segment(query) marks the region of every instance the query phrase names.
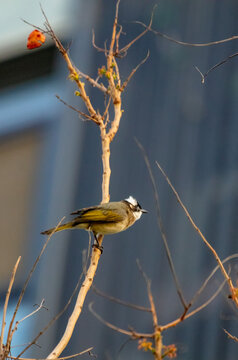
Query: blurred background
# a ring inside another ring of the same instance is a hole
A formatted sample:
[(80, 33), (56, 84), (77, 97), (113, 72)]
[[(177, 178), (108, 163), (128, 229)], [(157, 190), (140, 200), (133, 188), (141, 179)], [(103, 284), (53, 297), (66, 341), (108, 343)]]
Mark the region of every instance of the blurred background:
[[(165, 231), (185, 298), (189, 301), (216, 265), (215, 260), (189, 223), (155, 164), (156, 159), (161, 163), (196, 222), (222, 259), (237, 252), (238, 215), (238, 148), (237, 144), (238, 124), (238, 67), (236, 58), (210, 73), (203, 86), (194, 65), (204, 72), (219, 61), (236, 52), (237, 40), (220, 45), (208, 47), (185, 47), (148, 33), (130, 49), (127, 56), (119, 61), (122, 79), (126, 79), (131, 70), (150, 52), (149, 58), (132, 79), (122, 97), (123, 114), (119, 131), (111, 147), (111, 200), (121, 200), (132, 194), (149, 212), (127, 232), (104, 238), (104, 248), (94, 284), (105, 293), (139, 305), (149, 306), (145, 284), (136, 265), (137, 258), (152, 282), (152, 289), (158, 311), (159, 324), (165, 324), (182, 315), (182, 307), (177, 296), (157, 224), (154, 195), (142, 155), (134, 140), (134, 136), (142, 143), (149, 157), (158, 188)], [(10, 302), (9, 319), (28, 272), (46, 239), (39, 232), (57, 224), (61, 218), (78, 208), (98, 204), (101, 200), (101, 148), (98, 128), (94, 124), (79, 120), (77, 114), (56, 100), (55, 93), (70, 104), (84, 111), (84, 105), (74, 95), (75, 85), (67, 79), (68, 73), (64, 63), (49, 39), (39, 50), (31, 51), (26, 49), (27, 38), (32, 29), (22, 19), (42, 28), (44, 21), (38, 0), (10, 1), (0, 3), (0, 222), (1, 236), (0, 291), (2, 308), (12, 268), (20, 254), (22, 258)], [(82, 251), (88, 247), (88, 234), (82, 231), (69, 231), (54, 235), (29, 285), (18, 315), (19, 320), (35, 309), (44, 297), (47, 310), (42, 310), (21, 324), (15, 337), (13, 353), (17, 355), (24, 347), (66, 304), (82, 272)], [(104, 64), (104, 55), (92, 48), (91, 35), (94, 28), (97, 46), (104, 47), (105, 40), (109, 43), (116, 1), (42, 0), (41, 4), (55, 32), (70, 50), (71, 57), (80, 70), (96, 78), (98, 69)], [(148, 359), (151, 355), (137, 350), (137, 343), (101, 324), (88, 310), (89, 303), (93, 300), (95, 310), (106, 320), (127, 330), (129, 326), (140, 332), (153, 332), (150, 315), (112, 303), (90, 291), (76, 329), (64, 355), (76, 353), (90, 346), (99, 359)], [(237, 345), (224, 334), (223, 327), (237, 337), (237, 313), (228, 299), (229, 291), (225, 286), (223, 291), (206, 309), (164, 334), (164, 344), (175, 343), (178, 348), (178, 359), (223, 359), (232, 360), (237, 358)], [(216, 0), (210, 1), (160, 0), (154, 16), (154, 28), (176, 39), (196, 43), (218, 40), (237, 34), (238, 3), (234, 0)], [(122, 47), (142, 31), (142, 27), (132, 21), (139, 20), (148, 24), (155, 1), (141, 0), (120, 0), (119, 23), (123, 26)], [(74, 303), (74, 299), (68, 310), (38, 341), (40, 347), (36, 346), (22, 356), (43, 358), (50, 352), (61, 337)], [(200, 305), (211, 296), (224, 279), (218, 272), (194, 306)], [(104, 97), (86, 84), (96, 109), (103, 109)], [(231, 275), (236, 283), (238, 270), (237, 261), (233, 259), (230, 263)]]

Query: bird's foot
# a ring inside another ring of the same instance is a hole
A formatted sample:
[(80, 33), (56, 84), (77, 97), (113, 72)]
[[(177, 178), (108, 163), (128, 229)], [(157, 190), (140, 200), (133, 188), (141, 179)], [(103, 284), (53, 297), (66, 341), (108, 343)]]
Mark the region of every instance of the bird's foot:
[(96, 248), (100, 250), (101, 254), (103, 253), (103, 246), (100, 246), (99, 243), (96, 243), (92, 245), (92, 248)]

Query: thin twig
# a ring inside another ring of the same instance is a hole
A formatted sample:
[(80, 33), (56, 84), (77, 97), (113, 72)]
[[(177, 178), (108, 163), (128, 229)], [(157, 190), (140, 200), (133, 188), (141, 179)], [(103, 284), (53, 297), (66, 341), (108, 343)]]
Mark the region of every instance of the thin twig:
[[(32, 27), (42, 32), (43, 33), (45, 33), (51, 37), (52, 37), (52, 40), (56, 42), (58, 45), (57, 47), (64, 51), (67, 53), (68, 52), (68, 48), (67, 50), (63, 48), (63, 46), (59, 39), (57, 38), (51, 26), (50, 25), (45, 13), (43, 10), (42, 6), (41, 5), (41, 10), (46, 20), (46, 30), (31, 23), (23, 19), (21, 19), (23, 22)], [(94, 87), (96, 87), (101, 91), (105, 93), (107, 92), (107, 91), (106, 87), (102, 84), (100, 84), (88, 75), (83, 73), (83, 72), (76, 68), (79, 75), (84, 78)], [(104, 53), (104, 49), (99, 49), (102, 50)], [(54, 35), (53, 37), (51, 36)]]
[[(25, 346), (29, 344), (29, 342), (25, 343), (24, 343), (16, 345), (11, 345), (11, 349), (13, 349)], [(36, 347), (40, 348), (42, 347), (38, 344), (35, 344)]]
[(7, 346), (10, 346), (12, 337), (12, 327), (15, 320), (16, 315), (21, 303), (22, 299), (24, 295), (29, 282), (34, 272), (36, 267), (40, 260), (40, 259), (44, 252), (50, 240), (53, 235), (57, 230), (60, 225), (64, 219), (66, 217), (63, 217), (59, 222), (52, 232), (48, 237), (44, 244), (40, 253), (37, 257), (32, 267), (24, 284), (18, 299), (18, 301), (16, 305), (15, 310), (10, 323), (7, 338)]
[(121, 87), (121, 82), (119, 69), (115, 56), (114, 58), (114, 55), (112, 59), (115, 70), (116, 75), (116, 79), (117, 83), (116, 86), (119, 90)]
[(185, 314), (185, 316), (182, 316), (171, 322), (165, 325), (161, 326), (160, 325), (160, 330), (163, 331), (176, 326), (183, 321), (188, 318), (194, 315), (199, 312), (210, 304), (217, 296), (220, 293), (226, 282), (226, 280), (225, 279), (213, 295), (204, 303), (200, 306), (196, 308), (192, 311)]
[(57, 95), (55, 95), (57, 99), (61, 102), (66, 106), (72, 110), (76, 112), (80, 115), (87, 120), (90, 120), (96, 123), (97, 124), (99, 124), (98, 120), (95, 118), (88, 115), (77, 109), (71, 105), (66, 102)]
[[(214, 275), (216, 272), (220, 267), (218, 264), (209, 275), (204, 282), (200, 288), (195, 294), (192, 299), (189, 303), (190, 306), (192, 306), (198, 297), (202, 292), (205, 288), (210, 280)], [(229, 261), (233, 259), (238, 257), (238, 254), (232, 254), (223, 260), (222, 263), (224, 264)], [(175, 325), (171, 325), (173, 326), (177, 325), (179, 319), (182, 321), (187, 317), (185, 312), (180, 318), (176, 320), (175, 321)], [(190, 312), (188, 317), (193, 315), (202, 309), (199, 307), (195, 309), (194, 312)], [(212, 298), (209, 299), (209, 304), (215, 297), (215, 295), (213, 295)], [(221, 290), (223, 286), (223, 283), (219, 289)], [(203, 303), (202, 308), (206, 307), (205, 306)], [(173, 322), (169, 324), (173, 324), (174, 322)], [(215, 293), (216, 295), (217, 297), (217, 293)], [(218, 290), (217, 290), (218, 292), (220, 291)]]
[[(65, 360), (77, 357), (78, 356), (79, 356), (91, 351), (94, 348), (92, 347), (89, 348), (82, 351), (82, 352), (67, 356), (63, 357), (56, 358), (59, 360)], [(37, 360), (34, 358), (24, 358), (20, 357), (8, 356), (8, 358), (15, 360)], [(42, 358), (44, 359), (36, 359), (39, 360), (46, 360), (46, 358)]]
[(92, 285), (92, 288), (94, 292), (98, 295), (107, 299), (110, 301), (117, 303), (124, 306), (129, 307), (136, 310), (148, 312), (151, 312), (151, 309), (149, 308), (134, 304), (130, 303), (127, 302), (112, 296), (106, 294), (100, 290), (94, 285)]
[(39, 337), (43, 335), (54, 322), (58, 320), (67, 309), (71, 303), (74, 296), (75, 295), (81, 281), (83, 274), (83, 272), (82, 272), (76, 285), (68, 301), (64, 307), (56, 316), (52, 318), (49, 322), (44, 328), (44, 329), (40, 331), (36, 337), (28, 344), (26, 348), (23, 349), (21, 353), (20, 352), (16, 359), (20, 358), (21, 355), (33, 345), (34, 345), (39, 338)]
[(225, 278), (214, 294), (204, 303), (200, 306), (188, 313), (184, 318), (185, 319), (186, 319), (194, 315), (198, 312), (200, 311), (209, 305), (217, 296), (221, 291), (226, 283), (226, 282)]
[(238, 342), (238, 337), (235, 336), (230, 333), (225, 329), (223, 327), (224, 332), (228, 335), (228, 339), (229, 338), (237, 342)]
[(42, 299), (41, 303), (39, 303), (41, 304), (37, 306), (37, 309), (32, 312), (24, 317), (22, 319), (18, 320), (16, 324), (18, 324), (22, 322), (28, 318), (32, 316), (36, 313), (43, 308), (47, 309), (44, 307), (45, 299)]
[(55, 43), (57, 47), (61, 53), (65, 53), (67, 52), (63, 46), (61, 42), (54, 32), (46, 15), (46, 14), (43, 9), (42, 5), (40, 4), (41, 11), (45, 19), (45, 23), (44, 23), (46, 30), (47, 34), (52, 37), (52, 39)]
[(43, 33), (44, 33), (48, 34), (48, 30), (47, 32), (46, 30), (31, 23), (22, 18), (20, 19), (26, 24), (42, 32)]
[(157, 221), (160, 231), (167, 257), (169, 265), (175, 284), (177, 293), (182, 304), (185, 310), (187, 310), (188, 306), (184, 297), (176, 272), (172, 257), (167, 240), (166, 234), (165, 231), (163, 224), (161, 213), (159, 196), (154, 176), (151, 167), (149, 160), (144, 148), (137, 138), (135, 138), (136, 143), (139, 148), (141, 151), (148, 171), (152, 185), (154, 193), (155, 203), (156, 203)]
[(150, 54), (149, 49), (146, 56), (134, 69), (133, 69), (127, 79), (125, 80), (120, 89), (121, 89), (122, 92), (128, 84), (132, 77), (139, 68), (141, 66), (146, 62)]
[(162, 353), (162, 339), (161, 332), (160, 328), (158, 324), (158, 319), (155, 305), (154, 300), (152, 293), (151, 286), (151, 279), (148, 278), (146, 274), (143, 270), (141, 265), (138, 259), (137, 258), (136, 262), (139, 269), (145, 281), (147, 289), (147, 295), (150, 303), (154, 332), (154, 337), (155, 355), (155, 359), (161, 360), (159, 359), (163, 358), (161, 357)]
[(205, 81), (205, 79), (211, 71), (212, 71), (224, 64), (228, 61), (237, 56), (238, 56), (238, 52), (235, 53), (231, 55), (230, 55), (210, 68), (205, 74), (202, 73), (196, 65), (195, 68), (199, 73), (201, 76), (202, 80), (201, 81), (203, 85)]
[(156, 310), (152, 293), (151, 288), (151, 281), (143, 270), (138, 258), (136, 261), (137, 266), (143, 277), (147, 288), (147, 295), (150, 303), (152, 316), (154, 329), (156, 332), (156, 330), (158, 326), (158, 321), (157, 314)]
[(85, 74), (77, 68), (75, 66), (75, 70), (76, 68), (79, 75), (80, 76), (86, 79), (92, 86), (97, 88), (104, 93), (107, 93), (108, 91), (107, 89), (102, 83), (100, 84), (95, 80), (89, 76), (90, 75)]
[(17, 321), (16, 322), (14, 327), (11, 333), (11, 338), (12, 338), (14, 334), (17, 330), (18, 329), (18, 325), (25, 320), (36, 313), (41, 309), (43, 308), (47, 309), (44, 306), (44, 304), (45, 300), (43, 299), (40, 304), (41, 305), (38, 305), (37, 309), (32, 312), (31, 313), (27, 315), (23, 318)]
[[(182, 322), (186, 319), (194, 315), (201, 310), (209, 305), (216, 297), (221, 291), (224, 286), (226, 282), (226, 280), (225, 279), (213, 295), (204, 303), (203, 304), (192, 311), (186, 314), (183, 318), (181, 317), (180, 317), (173, 321), (164, 325), (160, 325), (157, 329), (161, 332), (175, 326)], [(118, 327), (105, 320), (97, 313), (95, 311), (92, 306), (94, 304), (92, 303), (89, 304), (89, 309), (92, 314), (101, 322), (105, 325), (114, 330), (121, 333), (132, 337), (133, 338), (154, 338), (156, 333), (141, 333), (133, 331), (129, 331)]]
[(134, 21), (134, 23), (142, 25), (145, 28), (157, 35), (177, 44), (186, 46), (197, 47), (203, 47), (221, 44), (224, 43), (234, 40), (238, 39), (238, 35), (235, 35), (229, 38), (226, 38), (221, 40), (204, 43), (193, 43), (180, 41), (173, 38), (165, 34), (155, 30), (140, 21)]
[(105, 54), (105, 49), (98, 47), (95, 43), (95, 33), (93, 28), (92, 31), (92, 44), (95, 49), (100, 52), (104, 52)]
[(91, 259), (89, 267), (85, 276), (85, 278), (79, 290), (75, 305), (73, 310), (69, 318), (63, 335), (58, 343), (47, 357), (47, 359), (51, 359), (58, 358), (67, 345), (73, 333), (75, 326), (80, 315), (82, 310), (86, 295), (91, 287), (96, 271), (101, 254), (101, 252), (98, 248), (94, 247), (92, 251)]
[(80, 75), (77, 70), (70, 58), (67, 51), (63, 46), (61, 42), (54, 32), (44, 11), (41, 5), (41, 10), (43, 15), (45, 19), (45, 27), (49, 35), (54, 41), (56, 46), (60, 52), (64, 59), (67, 65), (69, 73), (70, 73), (70, 77), (77, 85), (80, 91), (81, 98), (82, 98), (87, 108), (90, 115), (93, 119), (96, 119), (94, 121), (99, 124), (100, 122), (100, 116), (98, 119), (98, 115), (92, 104), (88, 95), (85, 89), (85, 85), (84, 83), (80, 81)]
[(102, 323), (108, 327), (116, 331), (129, 336), (133, 338), (153, 338), (155, 334), (151, 333), (142, 333), (131, 331), (126, 330), (118, 327), (105, 320), (97, 313), (95, 311), (93, 308), (93, 303), (92, 301), (89, 305), (89, 309), (92, 314)]
[(152, 11), (152, 12), (149, 25), (144, 27), (147, 28), (142, 32), (129, 43), (121, 49), (120, 48), (119, 54), (121, 54), (126, 53), (129, 48), (142, 37), (149, 31), (151, 30), (151, 25), (152, 27), (154, 13), (157, 6), (158, 5), (155, 5)]
[(21, 260), (21, 256), (19, 256), (15, 265), (12, 272), (8, 288), (6, 295), (5, 300), (3, 311), (2, 323), (0, 341), (0, 353), (2, 350), (3, 341), (4, 335), (4, 331), (6, 324), (6, 318), (7, 310), (9, 299), (14, 281), (15, 279), (16, 272), (20, 261)]
[(117, 55), (119, 52), (119, 41), (122, 31), (122, 26), (118, 24), (119, 30), (116, 35), (116, 49), (115, 51)]
[(115, 44), (117, 32), (116, 32), (118, 21), (118, 12), (119, 8), (120, 0), (117, 0), (116, 5), (115, 15), (114, 20), (112, 32), (111, 41), (110, 43), (108, 55), (109, 59), (113, 57), (114, 44)]
[(134, 339), (131, 338), (129, 338), (125, 340), (120, 347), (118, 351), (118, 358), (117, 356), (116, 360), (119, 360), (119, 356), (120, 354), (128, 343)]
[[(105, 110), (103, 115), (102, 117), (103, 122), (108, 114), (109, 109), (111, 102), (112, 97), (110, 96), (108, 100), (106, 107), (105, 105)], [(107, 119), (105, 122), (105, 125), (106, 127), (109, 120), (109, 115)]]
[(192, 218), (187, 209), (183, 203), (174, 187), (170, 181), (168, 177), (158, 162), (156, 160), (156, 163), (158, 167), (162, 173), (173, 192), (178, 202), (184, 211), (195, 230), (196, 230), (203, 241), (212, 253), (220, 267), (221, 271), (225, 278), (229, 286), (232, 295), (232, 299), (238, 308), (238, 299), (235, 288), (233, 285), (232, 281), (224, 267), (216, 251), (215, 250), (207, 240), (199, 228), (195, 223)]
[(201, 77), (201, 83), (204, 84), (205, 80), (205, 78), (203, 74), (200, 70), (195, 64), (194, 67), (196, 70), (197, 70)]
[[(189, 304), (192, 304), (189, 306), (192, 306), (204, 290), (210, 280), (214, 275), (219, 268), (220, 270), (220, 266), (218, 264), (212, 271), (209, 275), (205, 280), (200, 288), (195, 294)], [(230, 260), (231, 260), (238, 257), (238, 254), (233, 254), (222, 260), (222, 264), (224, 264)]]
[(113, 24), (112, 31), (111, 39), (109, 48), (108, 53), (107, 53), (105, 49), (105, 54), (107, 59), (107, 63), (108, 81), (111, 93), (113, 97), (114, 98), (116, 94), (115, 82), (113, 76), (113, 67), (114, 51), (114, 47), (116, 39), (117, 32), (118, 16), (118, 12), (120, 0), (117, 0), (116, 4), (115, 15)]

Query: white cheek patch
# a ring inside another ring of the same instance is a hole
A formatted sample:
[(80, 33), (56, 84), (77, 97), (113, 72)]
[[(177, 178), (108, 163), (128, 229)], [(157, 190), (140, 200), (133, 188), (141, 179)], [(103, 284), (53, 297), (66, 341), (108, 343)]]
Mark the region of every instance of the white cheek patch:
[(137, 206), (138, 204), (137, 200), (131, 196), (128, 197), (130, 198), (125, 199), (126, 201), (130, 203), (134, 206)]
[(141, 211), (137, 211), (133, 213), (136, 220), (140, 219), (140, 218), (142, 214), (142, 212)]

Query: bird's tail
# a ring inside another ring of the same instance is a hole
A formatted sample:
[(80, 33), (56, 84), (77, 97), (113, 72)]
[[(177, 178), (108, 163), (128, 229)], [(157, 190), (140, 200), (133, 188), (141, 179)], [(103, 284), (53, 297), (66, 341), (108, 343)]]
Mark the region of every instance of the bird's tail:
[(55, 227), (42, 232), (40, 233), (43, 235), (51, 235), (53, 231), (54, 232), (55, 231), (56, 232), (71, 228), (72, 228), (72, 222), (69, 222), (61, 225), (56, 229)]

